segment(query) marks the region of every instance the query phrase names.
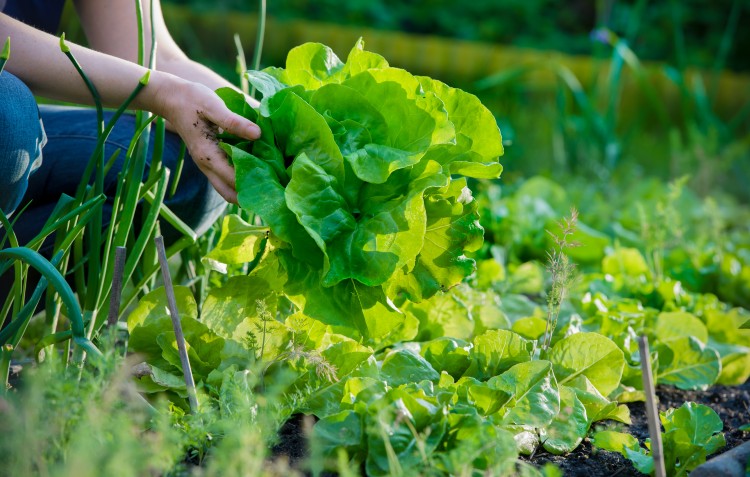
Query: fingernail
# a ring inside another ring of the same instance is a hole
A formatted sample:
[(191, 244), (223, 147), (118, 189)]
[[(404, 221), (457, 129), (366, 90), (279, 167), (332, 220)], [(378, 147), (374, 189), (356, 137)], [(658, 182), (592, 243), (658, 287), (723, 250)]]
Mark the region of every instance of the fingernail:
[(250, 127), (250, 135), (255, 137), (256, 139), (261, 137), (261, 129), (256, 125)]

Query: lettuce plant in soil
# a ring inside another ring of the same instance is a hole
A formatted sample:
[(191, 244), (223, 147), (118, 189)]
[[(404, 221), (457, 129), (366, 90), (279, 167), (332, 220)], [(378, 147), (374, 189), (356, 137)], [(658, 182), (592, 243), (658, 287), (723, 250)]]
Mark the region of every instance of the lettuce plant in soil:
[(309, 43), (290, 51), (285, 69), (274, 68), (248, 73), (249, 81), (264, 95), (258, 112), (248, 107), (240, 95), (228, 90), (218, 91), (230, 108), (260, 124), (263, 138), (253, 143), (225, 139), (224, 148), (235, 166), (240, 207), (260, 217), (270, 232), (257, 276), (272, 275), (271, 288), (284, 294), (305, 314), (378, 348), (416, 336), (417, 323), (398, 310), (396, 303), (406, 300), (418, 302), (454, 286), (474, 271), (475, 263), (465, 255), (481, 247), (483, 232), (466, 178), (498, 178), (503, 168), (496, 160), (503, 151), (500, 132), (493, 116), (474, 96), (426, 77), (420, 77), (390, 66), (381, 56), (364, 50), (361, 40), (354, 46), (345, 64), (325, 45)]
[[(621, 403), (643, 399), (634, 336), (646, 332), (652, 338), (657, 381), (687, 389), (703, 389), (714, 383), (744, 383), (750, 349), (740, 345), (746, 314), (706, 295), (686, 292), (667, 281), (656, 283), (639, 250), (611, 246), (608, 236), (585, 227), (577, 238), (594, 238), (596, 246), (571, 258), (580, 262), (601, 263), (601, 272), (586, 273), (576, 285), (547, 350), (539, 350), (545, 324), (543, 311), (529, 297), (543, 292), (543, 276), (532, 263), (506, 271), (497, 261), (483, 260), (478, 268), (467, 255), (482, 248), (483, 232), (466, 178), (498, 178), (500, 171), (501, 137), (493, 117), (473, 95), (393, 67), (357, 42), (344, 63), (322, 44), (305, 44), (290, 52), (286, 67), (247, 72), (250, 82), (264, 95), (258, 111), (249, 106), (242, 95), (228, 89), (218, 92), (230, 108), (262, 126), (262, 139), (248, 143), (224, 134), (222, 145), (236, 168), (240, 206), (257, 219), (250, 224), (238, 216), (225, 216), (219, 243), (203, 260), (220, 272), (250, 263), (250, 273), (228, 277), (223, 286), (210, 289), (200, 308), (187, 288), (176, 288), (191, 361), (203, 404), (216, 405), (232, 383), (254, 376), (253, 395), (274, 386), (281, 397), (274, 407), (278, 424), (297, 412), (316, 416), (311, 455), (364, 467), (368, 475), (481, 473), (503, 475), (516, 470), (518, 456), (542, 450), (562, 455), (578, 447), (595, 423), (606, 419), (630, 424), (629, 409)], [(143, 393), (166, 393), (174, 403), (184, 406), (185, 390), (163, 291), (157, 289), (143, 298), (128, 318), (129, 349), (142, 355), (148, 364), (137, 380)], [(537, 179), (537, 202), (554, 195), (560, 186)], [(549, 205), (528, 210), (523, 219), (546, 224)], [(669, 414), (676, 430), (690, 409)], [(711, 432), (709, 448), (718, 447), (721, 439)], [(628, 441), (619, 447), (641, 452)]]

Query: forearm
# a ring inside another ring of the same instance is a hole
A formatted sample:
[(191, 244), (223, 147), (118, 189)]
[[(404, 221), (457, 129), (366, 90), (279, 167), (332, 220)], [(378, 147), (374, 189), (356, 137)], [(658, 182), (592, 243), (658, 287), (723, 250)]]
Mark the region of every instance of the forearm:
[[(221, 88), (231, 88), (241, 93), (243, 92), (236, 86), (224, 78), (205, 66), (190, 59), (183, 55), (168, 55), (164, 54), (160, 55), (157, 53), (156, 68), (157, 69), (206, 86), (213, 90)], [(246, 96), (247, 102), (256, 107), (260, 106), (258, 102), (250, 96)], [(159, 46), (157, 43), (157, 52), (159, 51)]]
[(235, 85), (205, 66), (186, 57), (178, 57), (174, 58), (157, 56), (156, 70), (167, 72), (188, 80), (203, 84), (213, 90), (225, 87), (229, 87), (239, 91)]
[[(0, 14), (0, 38), (11, 37), (11, 54), (5, 68), (24, 81), (35, 94), (46, 98), (82, 104), (93, 104), (93, 99), (84, 82), (69, 59), (60, 50), (58, 38), (32, 28), (5, 15)], [(145, 68), (121, 59), (91, 50), (68, 42), (68, 45), (84, 71), (95, 86), (105, 106), (118, 106), (130, 95), (147, 71)], [(178, 79), (164, 73), (152, 75), (150, 84), (145, 87), (132, 104), (134, 108), (160, 113), (160, 100), (157, 90), (169, 83), (176, 83)]]

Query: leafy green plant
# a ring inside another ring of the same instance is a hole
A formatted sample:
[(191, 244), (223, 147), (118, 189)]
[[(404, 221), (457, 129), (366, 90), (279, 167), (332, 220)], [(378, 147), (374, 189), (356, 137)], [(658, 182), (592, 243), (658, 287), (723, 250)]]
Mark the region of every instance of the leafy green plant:
[[(660, 419), (664, 429), (662, 437), (665, 465), (668, 475), (679, 476), (685, 475), (706, 461), (706, 457), (720, 450), (726, 443), (722, 430), (724, 425), (718, 415), (709, 407), (691, 402), (687, 402), (677, 409), (671, 409), (664, 413), (660, 413)], [(638, 471), (648, 474), (653, 472), (654, 464), (649, 445), (650, 441), (646, 439), (645, 450), (636, 438), (630, 435), (614, 431), (601, 431), (593, 435), (593, 443), (596, 447), (620, 453), (632, 461)]]
[(309, 43), (290, 51), (286, 69), (270, 68), (260, 72), (248, 72), (249, 81), (264, 95), (259, 114), (247, 106), (242, 98), (230, 91), (219, 91), (230, 108), (259, 123), (263, 131), (262, 139), (251, 144), (229, 140), (224, 147), (236, 167), (239, 205), (262, 218), (272, 233), (257, 274), (274, 267), (283, 274), (283, 293), (309, 316), (346, 329), (380, 347), (415, 335), (415, 324), (396, 309), (392, 302), (407, 300), (418, 301), (454, 286), (474, 270), (474, 262), (464, 254), (479, 247), (482, 236), (470, 191), (462, 177), (496, 178), (503, 169), (496, 161), (503, 150), (499, 131), (492, 116), (474, 96), (425, 77), (418, 77), (390, 66), (381, 56), (365, 51), (360, 41), (343, 64), (328, 47)]

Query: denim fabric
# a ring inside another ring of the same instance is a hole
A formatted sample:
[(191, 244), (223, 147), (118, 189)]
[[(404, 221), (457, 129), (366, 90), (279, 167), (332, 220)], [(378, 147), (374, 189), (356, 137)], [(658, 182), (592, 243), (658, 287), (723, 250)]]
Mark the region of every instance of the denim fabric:
[(18, 206), (27, 189), (29, 174), (40, 165), (45, 137), (35, 100), (31, 92), (24, 83), (7, 71), (3, 71), (0, 75), (0, 209), (7, 215), (11, 215)]
[(7, 0), (2, 10), (6, 14), (18, 20), (51, 34), (55, 34), (57, 32), (66, 0)]
[[(39, 109), (49, 143), (44, 147), (42, 166), (29, 178), (29, 186), (22, 203), (31, 202), (32, 207), (26, 210), (14, 229), (21, 240), (31, 238), (38, 232), (62, 193), (73, 195), (96, 145), (96, 112), (88, 108), (42, 105)], [(167, 196), (165, 204), (200, 235), (205, 232), (224, 210), (226, 203), (211, 185), (189, 156), (186, 156), (177, 189), (177, 193), (172, 197)], [(105, 159), (109, 159), (116, 150), (120, 149), (119, 155), (104, 181), (104, 192), (109, 198), (115, 194), (117, 176), (123, 165), (128, 147), (135, 129), (135, 117), (128, 114), (120, 118), (105, 144)], [(181, 140), (178, 135), (168, 132), (165, 139), (163, 162), (167, 168), (174, 170), (179, 155)], [(177, 238), (176, 232), (166, 223), (162, 223), (162, 232), (168, 243)], [(154, 141), (152, 137), (144, 178), (148, 173)], [(105, 112), (105, 122), (109, 121), (113, 113)], [(105, 206), (105, 218), (109, 211), (109, 201)]]

